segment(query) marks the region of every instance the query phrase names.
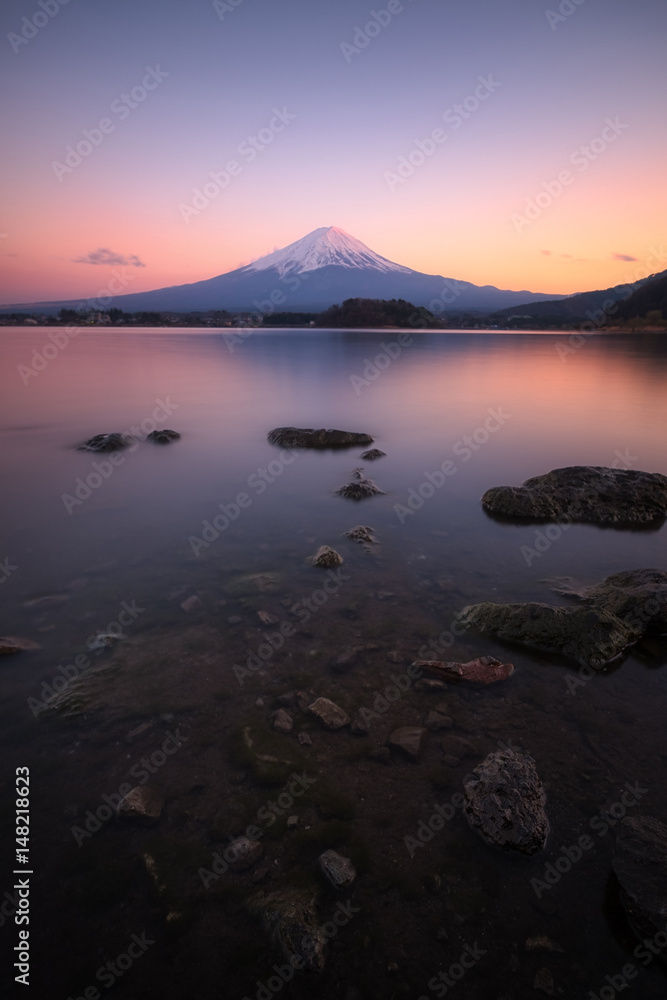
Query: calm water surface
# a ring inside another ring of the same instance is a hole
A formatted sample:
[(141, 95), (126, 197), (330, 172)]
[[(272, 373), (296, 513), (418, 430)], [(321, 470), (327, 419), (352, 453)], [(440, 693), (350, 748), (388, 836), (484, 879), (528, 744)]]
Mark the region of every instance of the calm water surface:
[[(457, 962), (467, 944), (485, 952), (457, 990), (473, 1000), (531, 997), (536, 974), (553, 978), (555, 994), (577, 1000), (599, 990), (630, 961), (640, 970), (625, 997), (663, 998), (666, 979), (657, 960), (645, 967), (638, 959), (609, 874), (614, 831), (593, 833), (595, 848), (539, 898), (531, 884), (631, 783), (643, 789), (634, 809), (665, 820), (665, 650), (642, 650), (574, 690), (577, 665), (466, 634), (441, 650), (446, 659), (494, 653), (518, 667), (510, 681), (481, 691), (452, 687), (438, 695), (410, 690), (378, 714), (367, 736), (326, 731), (295, 707), (293, 734), (273, 733), (270, 722), (278, 697), (299, 689), (330, 697), (351, 714), (374, 701), (424, 648), (433, 646), (463, 606), (483, 600), (564, 602), (544, 581), (566, 574), (591, 583), (621, 569), (667, 568), (667, 529), (629, 532), (575, 525), (548, 541), (537, 526), (500, 524), (485, 515), (478, 500), (485, 490), (570, 464), (605, 465), (667, 473), (667, 342), (657, 337), (594, 337), (570, 352), (566, 334), (421, 333), (398, 352), (395, 331), (279, 330), (239, 336), (229, 331), (93, 330), (83, 332), (32, 376), (26, 372), (49, 341), (47, 328), (0, 330), (0, 438), (3, 454), (0, 560), (4, 560), (0, 633), (33, 639), (42, 648), (3, 660), (2, 729), (5, 788), (19, 765), (32, 769), (33, 996), (76, 997), (91, 985), (123, 997), (255, 997), (277, 960), (244, 903), (251, 893), (304, 881), (318, 888), (320, 918), (331, 920), (337, 901), (316, 876), (316, 856), (328, 846), (354, 858), (359, 874), (350, 898), (357, 910), (329, 942), (326, 975), (317, 985), (298, 978), (280, 989), (283, 997), (435, 997), (433, 978)], [(547, 791), (551, 834), (542, 855), (510, 859), (486, 847), (458, 813), (411, 857), (404, 841), (461, 787), (462, 778), (502, 740), (532, 754)], [(286, 811), (299, 822), (288, 829), (284, 814), (262, 828), (263, 859), (245, 873), (226, 872), (205, 887), (198, 872), (286, 788), (293, 771), (312, 775), (316, 783)], [(267, 431), (281, 425), (338, 427), (370, 433), (387, 457), (364, 464), (361, 450), (285, 453), (267, 443)], [(166, 798), (161, 819), (151, 827), (94, 817), (123, 784), (144, 782)], [(435, 703), (444, 701), (453, 728), (432, 734), (420, 763), (376, 755), (394, 727), (422, 723)], [(182, 437), (164, 448), (143, 440), (117, 463), (76, 449), (95, 433), (152, 429), (156, 420)], [(328, 594), (307, 560), (322, 543), (334, 546), (346, 560)], [(385, 493), (357, 504), (334, 495), (360, 465)], [(144, 931), (153, 944), (113, 983), (97, 974)], [(257, 773), (242, 742), (245, 727), (255, 741), (280, 762), (271, 773)], [(123, 639), (99, 653), (89, 650), (90, 639), (122, 616)], [(357, 524), (372, 526), (380, 543), (369, 553), (340, 535)], [(0, 934), (8, 955), (17, 939), (8, 901)], [(11, 896), (11, 825), (6, 821), (5, 887)], [(526, 939), (544, 935), (563, 950), (526, 949)], [(332, 659), (360, 647), (347, 670), (331, 670)], [(308, 732), (313, 745), (300, 745), (296, 732)]]

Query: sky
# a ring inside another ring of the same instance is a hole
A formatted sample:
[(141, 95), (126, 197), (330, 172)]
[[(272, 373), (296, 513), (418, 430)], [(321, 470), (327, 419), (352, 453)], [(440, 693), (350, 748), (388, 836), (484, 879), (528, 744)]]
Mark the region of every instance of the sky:
[(200, 280), (240, 267), (323, 226), (339, 226), (384, 256), (418, 271), (504, 288), (563, 294), (615, 285), (667, 268), (666, 195), (667, 2), (654, 0), (377, 0), (245, 0), (6, 0), (0, 10), (0, 83), (3, 92), (0, 221), (0, 304), (95, 297), (115, 275), (124, 294)]

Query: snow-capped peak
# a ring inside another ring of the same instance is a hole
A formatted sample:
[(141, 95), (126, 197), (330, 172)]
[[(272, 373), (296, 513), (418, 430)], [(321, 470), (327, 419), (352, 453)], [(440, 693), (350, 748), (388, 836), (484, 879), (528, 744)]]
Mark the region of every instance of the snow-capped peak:
[(383, 272), (391, 272), (412, 273), (411, 269), (394, 263), (374, 252), (360, 241), (339, 228), (334, 226), (319, 228), (291, 244), (260, 258), (247, 266), (246, 271), (260, 271), (275, 268), (281, 276), (287, 273), (297, 274), (331, 265), (335, 265), (350, 268), (370, 269)]

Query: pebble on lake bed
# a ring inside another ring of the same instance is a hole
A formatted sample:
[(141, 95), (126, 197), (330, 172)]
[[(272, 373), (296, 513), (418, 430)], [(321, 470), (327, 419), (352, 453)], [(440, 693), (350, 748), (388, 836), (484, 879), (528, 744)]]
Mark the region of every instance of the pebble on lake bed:
[(118, 816), (122, 818), (148, 822), (156, 822), (161, 816), (164, 800), (161, 794), (148, 786), (144, 785), (131, 789), (120, 801), (117, 808)]
[(351, 860), (339, 854), (333, 850), (327, 850), (320, 855), (318, 860), (321, 870), (333, 887), (339, 891), (350, 886), (356, 878), (356, 870)]
[(327, 698), (321, 697), (308, 706), (308, 711), (322, 722), (327, 729), (333, 730), (337, 730), (349, 724), (351, 720), (344, 710)]

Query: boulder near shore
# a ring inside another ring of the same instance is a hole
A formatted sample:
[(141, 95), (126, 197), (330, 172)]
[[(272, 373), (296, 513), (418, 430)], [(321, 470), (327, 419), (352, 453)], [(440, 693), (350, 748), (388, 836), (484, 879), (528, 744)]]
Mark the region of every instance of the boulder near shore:
[(653, 524), (659, 525), (667, 516), (667, 476), (657, 473), (603, 467), (573, 466), (554, 470), (544, 475), (528, 479), (520, 486), (499, 486), (487, 490), (481, 499), (484, 508), (491, 514), (501, 517), (538, 521), (549, 520), (612, 525)]
[(288, 427), (279, 427), (268, 433), (268, 442), (286, 448), (342, 448), (354, 446), (372, 444), (374, 439), (369, 434), (331, 429), (319, 429)]

